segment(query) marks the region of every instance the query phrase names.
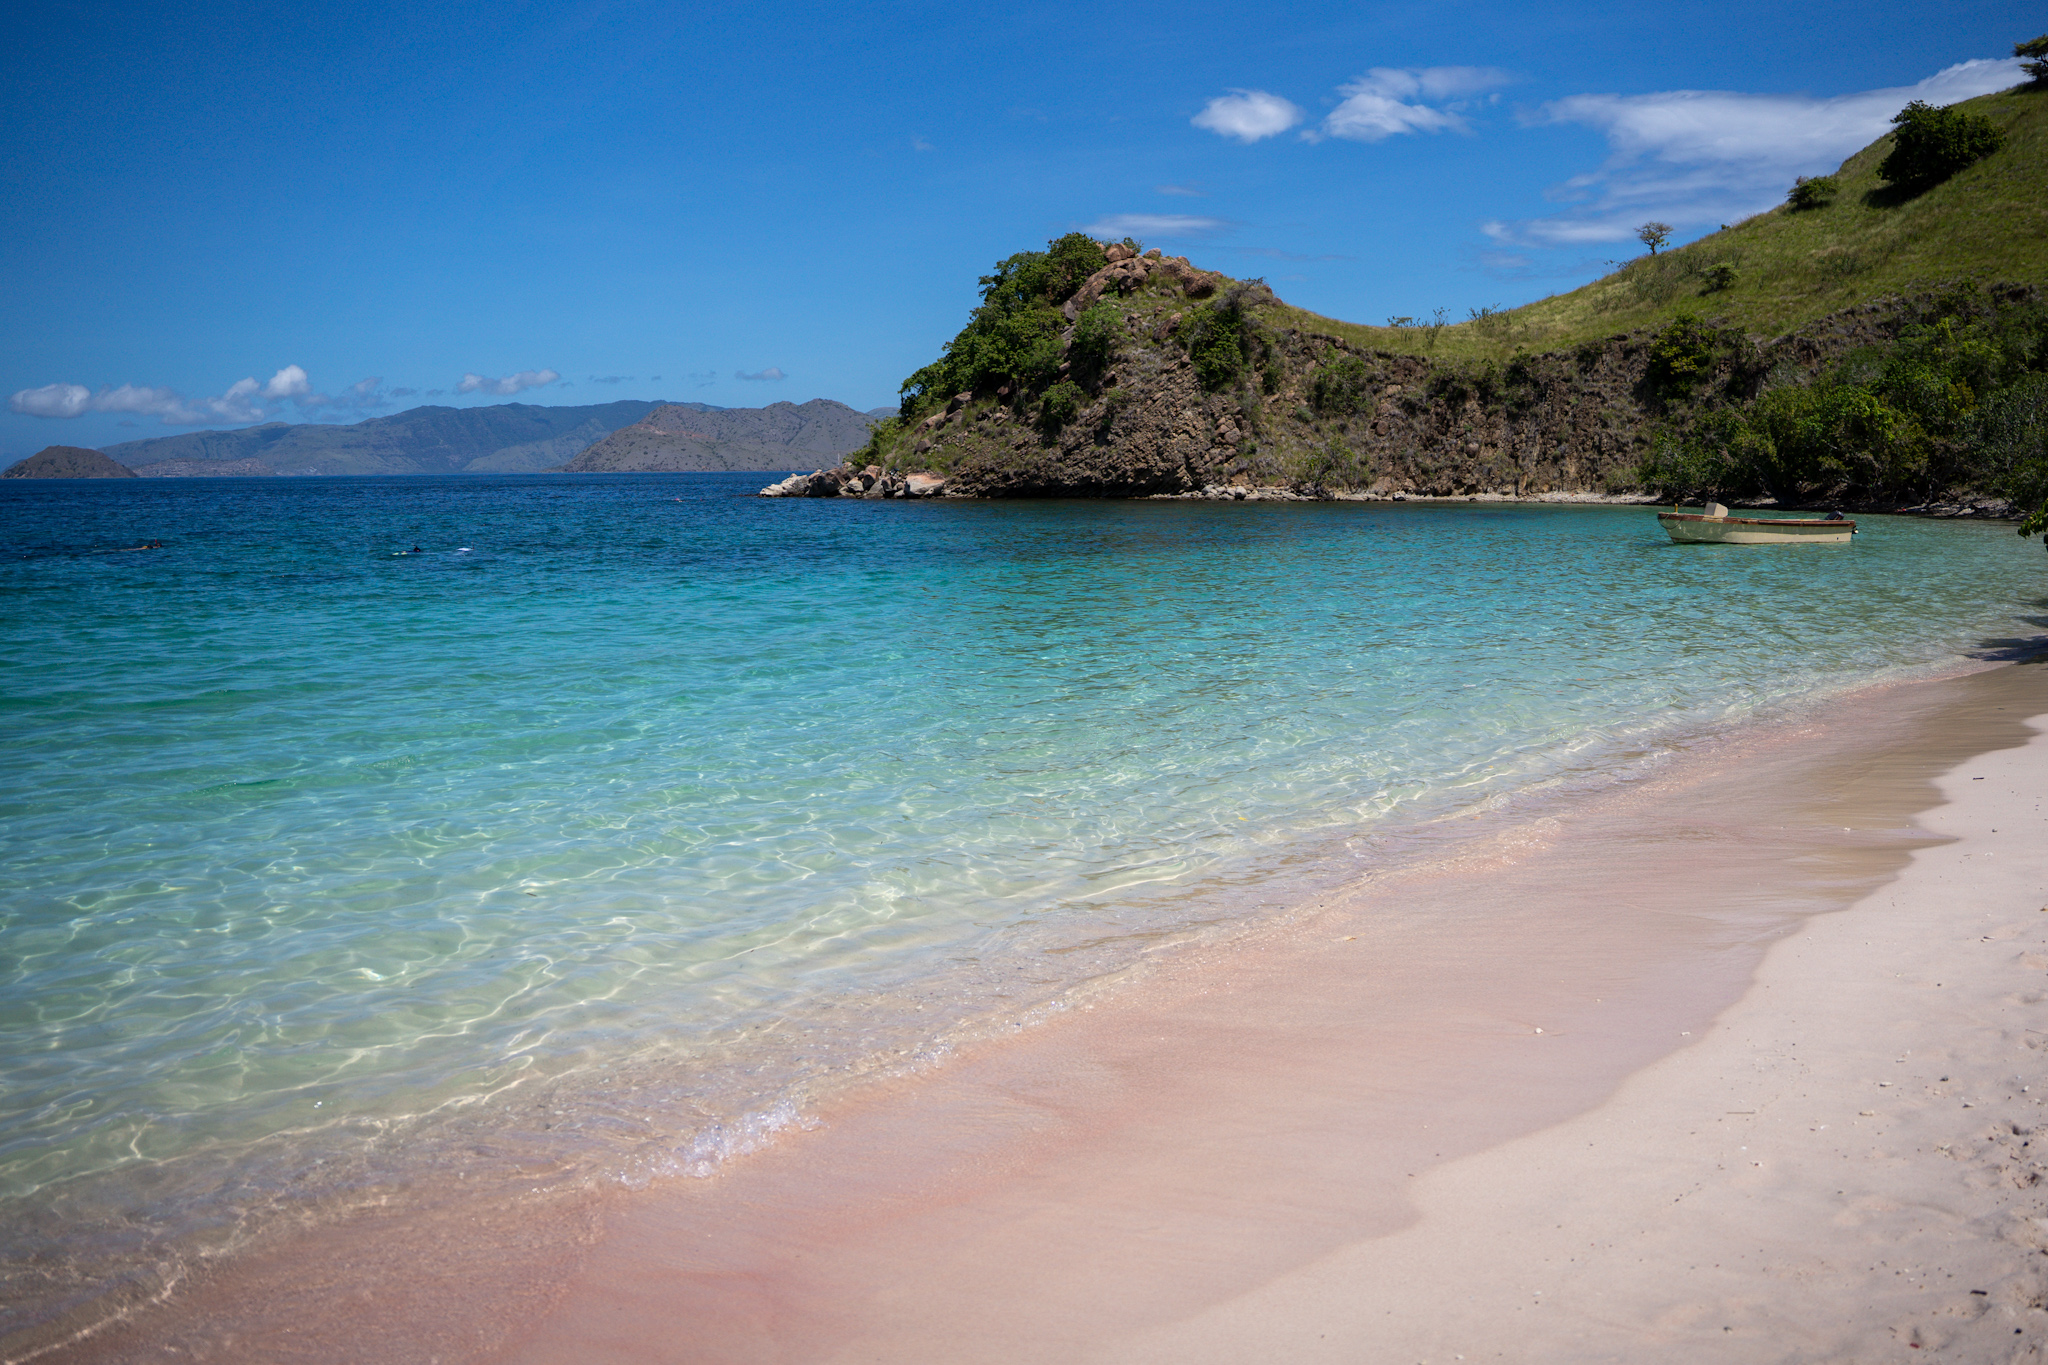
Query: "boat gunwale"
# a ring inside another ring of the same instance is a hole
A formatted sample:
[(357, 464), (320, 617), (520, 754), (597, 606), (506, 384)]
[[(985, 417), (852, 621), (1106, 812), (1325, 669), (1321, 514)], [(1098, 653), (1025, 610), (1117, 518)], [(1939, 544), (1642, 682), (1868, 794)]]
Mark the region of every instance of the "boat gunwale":
[(1665, 513), (1657, 513), (1659, 521), (1670, 521), (1709, 522), (1715, 524), (1772, 526), (1777, 527), (1847, 527), (1853, 529), (1857, 523), (1852, 519), (1833, 520), (1822, 518), (1772, 518), (1712, 517), (1700, 514)]

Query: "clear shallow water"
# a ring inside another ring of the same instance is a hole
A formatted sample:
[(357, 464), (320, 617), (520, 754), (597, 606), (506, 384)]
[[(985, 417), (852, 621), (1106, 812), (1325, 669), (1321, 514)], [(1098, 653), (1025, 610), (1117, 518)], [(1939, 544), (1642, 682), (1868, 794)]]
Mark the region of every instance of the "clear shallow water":
[[(1305, 878), (1370, 867), (1377, 832), (1599, 775), (1758, 712), (2035, 633), (2048, 561), (2007, 527), (1868, 517), (1854, 547), (1670, 547), (1644, 508), (1124, 503), (924, 504), (749, 499), (762, 476), (0, 483), (0, 1227), (0, 1289), (17, 1304), (83, 1292), (183, 1239), (224, 1240), (263, 1212), (383, 1190), (452, 1151), (534, 1182), (703, 1170), (800, 1114), (804, 1095), (832, 1076), (917, 1062), (959, 1026), (1026, 1011), (1175, 931), (1236, 916)], [(110, 553), (154, 536), (162, 551)]]

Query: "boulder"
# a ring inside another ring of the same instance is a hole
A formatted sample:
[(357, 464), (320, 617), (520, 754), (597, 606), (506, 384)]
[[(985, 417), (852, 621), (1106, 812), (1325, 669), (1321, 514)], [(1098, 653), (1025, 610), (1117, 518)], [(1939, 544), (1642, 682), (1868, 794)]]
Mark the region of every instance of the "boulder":
[(929, 472), (920, 471), (908, 474), (904, 479), (905, 495), (912, 498), (937, 496), (943, 492), (947, 482), (946, 478)]

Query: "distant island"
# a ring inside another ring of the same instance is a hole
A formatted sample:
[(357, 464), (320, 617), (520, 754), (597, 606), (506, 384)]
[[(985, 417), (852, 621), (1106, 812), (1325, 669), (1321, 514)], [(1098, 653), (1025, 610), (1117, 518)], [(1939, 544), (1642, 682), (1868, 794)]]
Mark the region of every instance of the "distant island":
[(0, 478), (48, 478), (69, 479), (92, 478), (136, 478), (135, 472), (97, 450), (68, 446), (50, 446), (34, 455), (19, 461), (0, 472)]
[(101, 451), (55, 445), (6, 469), (6, 477), (228, 477), (606, 472), (785, 471), (837, 458), (867, 442), (873, 422), (895, 416), (894, 407), (863, 413), (830, 399), (778, 403), (759, 408), (721, 408), (705, 404), (626, 400), (598, 405), (554, 407), (515, 403), (473, 408), (426, 406), (346, 425), (269, 423), (235, 430), (210, 430), (116, 444)]

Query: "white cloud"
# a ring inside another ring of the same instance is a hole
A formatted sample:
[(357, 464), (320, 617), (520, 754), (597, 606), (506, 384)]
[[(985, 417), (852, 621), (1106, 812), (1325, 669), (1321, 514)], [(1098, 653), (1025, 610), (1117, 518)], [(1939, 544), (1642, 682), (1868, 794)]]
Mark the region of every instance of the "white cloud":
[(1653, 218), (1688, 227), (1734, 222), (1775, 205), (1798, 175), (1832, 172), (1841, 161), (1889, 130), (1891, 116), (1913, 99), (1941, 105), (2010, 87), (2023, 79), (2017, 59), (1979, 59), (1952, 66), (1912, 86), (1887, 88), (1827, 98), (1716, 91), (1672, 91), (1633, 96), (1579, 95), (1545, 104), (1534, 117), (1535, 122), (1589, 126), (1604, 133), (1612, 154), (1603, 167), (1554, 188), (1552, 199), (1588, 201), (1584, 207), (1551, 217), (1482, 225), (1496, 241), (1551, 246), (1630, 240), (1638, 223)]
[(1113, 241), (1129, 236), (1140, 238), (1182, 238), (1206, 236), (1232, 226), (1227, 220), (1185, 215), (1117, 214), (1100, 219), (1080, 230), (1099, 240)]
[[(1344, 99), (1324, 120), (1314, 137), (1327, 136), (1372, 143), (1400, 134), (1467, 130), (1457, 97), (1478, 94), (1509, 82), (1509, 74), (1492, 68), (1458, 66), (1423, 68), (1377, 68), (1339, 89)], [(1455, 102), (1446, 107), (1420, 102), (1426, 100), (1441, 102), (1448, 99)]]
[(307, 396), (312, 392), (308, 374), (302, 367), (292, 364), (279, 369), (263, 388), (262, 393), (266, 399), (277, 400)]
[[(17, 392), (9, 401), (13, 412), (56, 418), (74, 418), (90, 413), (114, 413), (156, 417), (165, 425), (200, 425), (212, 422), (247, 424), (263, 421), (271, 414), (261, 403), (287, 399), (305, 410), (333, 401), (312, 391), (307, 371), (294, 364), (280, 369), (266, 385), (249, 376), (233, 384), (217, 396), (188, 400), (172, 388), (130, 384), (102, 387), (95, 393), (77, 384), (53, 384)], [(349, 390), (359, 396), (374, 390), (377, 381), (368, 381)]]
[(1193, 125), (1248, 144), (1282, 133), (1302, 122), (1306, 116), (1303, 110), (1284, 98), (1263, 91), (1239, 89), (1213, 99), (1191, 120)]
[(736, 371), (734, 378), (742, 381), (771, 382), (780, 381), (786, 378), (786, 374), (777, 367), (772, 366), (757, 372), (750, 372)]
[(18, 391), (10, 398), (10, 409), (17, 413), (48, 418), (75, 418), (87, 412), (92, 392), (87, 387), (74, 384), (54, 383), (37, 388)]
[(1206, 196), (1204, 192), (1194, 185), (1164, 184), (1155, 187), (1157, 193), (1168, 196), (1197, 198)]
[(382, 406), (386, 401), (385, 397), (379, 390), (382, 381), (380, 376), (372, 376), (359, 381), (343, 390), (342, 396), (338, 401), (345, 405), (357, 407)]
[(501, 378), (492, 378), (466, 372), (456, 389), (458, 393), (483, 393), (502, 396), (510, 396), (530, 388), (541, 387), (559, 380), (560, 375), (551, 369), (524, 371)]

